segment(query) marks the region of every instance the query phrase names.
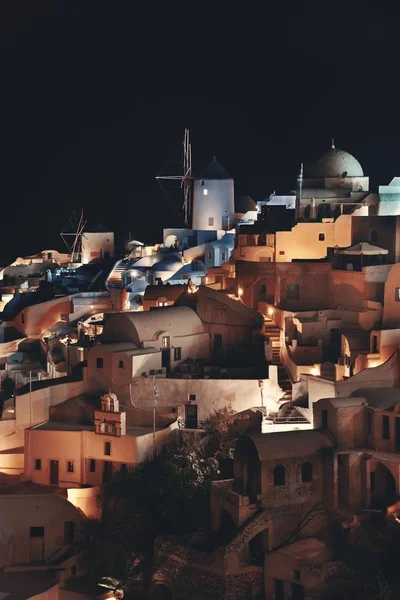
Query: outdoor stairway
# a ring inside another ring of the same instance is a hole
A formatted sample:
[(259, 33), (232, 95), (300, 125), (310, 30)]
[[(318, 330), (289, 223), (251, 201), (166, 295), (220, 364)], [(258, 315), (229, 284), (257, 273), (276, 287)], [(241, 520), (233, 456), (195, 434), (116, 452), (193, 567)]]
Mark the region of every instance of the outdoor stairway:
[(273, 420), (277, 423), (308, 423), (307, 419), (299, 413), (295, 407), (290, 403), (292, 402), (287, 402), (280, 406), (277, 417)]
[(289, 377), (285, 368), (282, 364), (278, 364), (278, 382), (280, 386), (284, 393), (282, 399), (288, 402), (292, 402), (292, 383), (289, 378)]
[(126, 264), (122, 263), (122, 261), (118, 261), (110, 273), (107, 279), (106, 283), (107, 287), (118, 288), (122, 288), (122, 275), (126, 270)]
[(272, 363), (277, 365), (281, 363), (281, 334), (278, 325), (272, 321), (266, 321), (264, 327), (265, 331), (265, 335), (268, 336), (272, 344)]

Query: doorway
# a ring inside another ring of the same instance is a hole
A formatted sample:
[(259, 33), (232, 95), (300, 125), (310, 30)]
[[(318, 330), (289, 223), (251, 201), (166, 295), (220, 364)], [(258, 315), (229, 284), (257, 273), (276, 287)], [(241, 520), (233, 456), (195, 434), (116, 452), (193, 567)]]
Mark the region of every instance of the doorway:
[(400, 416), (399, 416), (395, 418), (395, 447), (397, 452), (399, 452), (400, 450)]
[(370, 472), (371, 508), (383, 509), (395, 501), (397, 497), (396, 490), (396, 483), (392, 474), (386, 466), (381, 463), (378, 463), (375, 470)]
[(38, 527), (30, 527), (30, 562), (44, 562), (44, 529), (43, 525)]
[(110, 461), (104, 461), (103, 472), (103, 484), (107, 483), (111, 480), (112, 476), (112, 462)]
[(214, 334), (213, 353), (213, 357), (214, 361), (219, 362), (223, 360), (223, 339), (222, 334)]
[(67, 521), (69, 522), (64, 522), (64, 544), (68, 545), (72, 545), (74, 543), (75, 539), (75, 522), (71, 521)]
[(167, 372), (170, 372), (171, 362), (170, 336), (163, 336), (162, 339), (162, 367), (166, 369)]
[(57, 460), (50, 460), (50, 484), (53, 485), (58, 485), (59, 481), (59, 461)]
[(345, 506), (349, 506), (349, 454), (338, 454), (337, 458), (338, 464), (338, 485), (339, 507)]
[(198, 406), (195, 404), (186, 404), (185, 407), (185, 427), (189, 429), (197, 429), (198, 427)]

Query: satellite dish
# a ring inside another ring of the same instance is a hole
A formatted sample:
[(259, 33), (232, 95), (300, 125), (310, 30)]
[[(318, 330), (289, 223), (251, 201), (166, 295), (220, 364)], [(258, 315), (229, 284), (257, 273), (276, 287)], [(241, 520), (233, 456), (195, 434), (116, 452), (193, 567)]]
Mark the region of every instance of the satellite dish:
[(345, 171), (341, 174), (341, 178), (346, 178), (348, 174), (348, 173), (349, 172)]

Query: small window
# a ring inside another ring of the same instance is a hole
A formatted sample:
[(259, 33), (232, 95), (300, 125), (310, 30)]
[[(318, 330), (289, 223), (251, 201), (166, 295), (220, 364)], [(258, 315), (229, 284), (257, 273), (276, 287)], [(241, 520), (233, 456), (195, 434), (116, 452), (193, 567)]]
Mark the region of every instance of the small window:
[(273, 473), (274, 481), (274, 485), (277, 486), (285, 486), (285, 467), (282, 465), (277, 465), (274, 469)]
[(96, 470), (96, 460), (92, 458), (90, 459), (89, 460), (89, 471), (94, 473)]
[(211, 260), (212, 258), (212, 252), (208, 252), (208, 260)]
[(193, 401), (192, 402), (196, 401), (196, 394), (189, 394), (189, 401)]
[(261, 295), (265, 296), (267, 292), (267, 288), (266, 284), (261, 284), (260, 287), (260, 291)]
[(44, 534), (45, 528), (42, 526), (36, 526), (34, 527), (30, 527), (30, 538), (44, 538)]
[(205, 188), (203, 190), (203, 195), (208, 195), (208, 190), (209, 189)]
[(118, 368), (119, 368), (123, 369), (124, 367), (124, 362), (123, 360), (119, 360), (118, 364)]
[(127, 464), (125, 463), (121, 463), (121, 467), (120, 468), (121, 472), (126, 472), (127, 470)]
[(225, 261), (226, 254), (224, 253), (226, 252), (221, 252), (221, 260), (224, 261)]
[(21, 313), (21, 323), (24, 324), (25, 324), (25, 314), (23, 313)]
[(67, 463), (67, 472), (69, 473), (73, 473), (74, 471), (74, 462), (72, 460), (68, 460)]
[(307, 462), (302, 464), (301, 472), (302, 482), (304, 483), (308, 483), (312, 482), (313, 474), (313, 467), (311, 463)]
[(318, 241), (325, 241), (325, 234), (323, 233), (319, 233), (318, 239), (320, 240)]
[(203, 188), (204, 184), (204, 180), (201, 181), (201, 185)]
[(162, 348), (164, 349), (168, 349), (170, 346), (170, 340), (169, 336), (166, 336), (162, 337)]
[(103, 358), (96, 358), (96, 368), (101, 369), (103, 368)]
[(389, 416), (385, 415), (383, 415), (382, 420), (382, 439), (386, 440), (390, 440), (390, 425)]
[(107, 441), (104, 444), (104, 453), (106, 456), (110, 456), (111, 454), (111, 442)]
[(181, 359), (182, 351), (181, 347), (175, 347), (174, 350), (174, 360), (176, 361), (180, 361)]
[(35, 459), (35, 470), (39, 470), (40, 472), (41, 468), (41, 459)]
[(285, 251), (281, 250), (279, 251), (279, 255), (285, 255)]
[(301, 577), (301, 575), (300, 570), (295, 569), (294, 572), (294, 579), (298, 581), (300, 581)]
[(374, 229), (372, 229), (370, 233), (369, 239), (370, 237), (370, 242), (373, 244), (378, 242), (378, 235), (376, 230)]
[(398, 287), (396, 288), (395, 289), (395, 299), (396, 301), (400, 301), (400, 288)]
[(214, 224), (214, 219), (213, 217), (209, 217), (208, 220), (208, 224), (209, 226), (213, 226)]
[(299, 285), (295, 284), (291, 284), (293, 285), (287, 285), (286, 290), (286, 296), (287, 300), (299, 300)]
[(372, 433), (372, 412), (370, 411), (367, 412), (367, 416), (368, 434), (371, 435)]
[(327, 429), (328, 427), (328, 412), (326, 409), (322, 409), (322, 427), (323, 429)]

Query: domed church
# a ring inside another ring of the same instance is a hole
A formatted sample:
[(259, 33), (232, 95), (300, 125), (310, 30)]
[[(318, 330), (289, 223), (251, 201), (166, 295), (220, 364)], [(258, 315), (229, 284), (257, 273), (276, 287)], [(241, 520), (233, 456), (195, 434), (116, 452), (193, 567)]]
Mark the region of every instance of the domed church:
[(365, 176), (361, 165), (355, 157), (348, 152), (336, 148), (333, 139), (331, 147), (319, 160), (305, 166), (301, 192), (300, 209), (300, 218), (307, 219), (336, 218), (341, 214), (348, 214), (364, 205), (364, 200), (369, 194), (369, 178)]

